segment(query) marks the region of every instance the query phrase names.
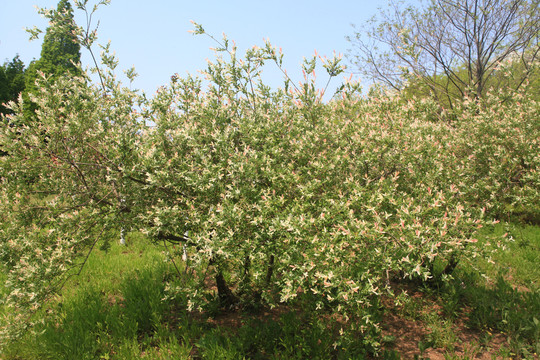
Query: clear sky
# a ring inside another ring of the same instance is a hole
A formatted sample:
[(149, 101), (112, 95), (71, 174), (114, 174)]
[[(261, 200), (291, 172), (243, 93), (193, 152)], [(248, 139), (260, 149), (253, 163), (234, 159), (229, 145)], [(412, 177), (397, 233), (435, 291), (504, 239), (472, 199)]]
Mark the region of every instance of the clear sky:
[[(345, 37), (354, 33), (351, 23), (361, 24), (377, 13), (379, 7), (385, 7), (386, 0), (231, 0), (227, 1), (207, 0), (155, 0), (151, 1), (133, 0), (112, 0), (111, 4), (100, 8), (95, 15), (94, 22), (100, 21), (98, 32), (100, 44), (111, 41), (111, 46), (120, 60), (119, 70), (134, 67), (139, 75), (133, 86), (151, 94), (160, 86), (168, 83), (172, 74), (177, 73), (181, 76), (205, 68), (207, 59), (213, 59), (213, 53), (209, 48), (216, 45), (208, 38), (187, 33), (194, 28), (189, 20), (194, 20), (217, 38), (223, 33), (236, 42), (242, 54), (247, 47), (264, 44), (263, 39), (269, 39), (274, 46), (282, 48), (285, 55), (285, 67), (294, 81), (301, 80), (301, 64), (303, 57), (312, 56), (315, 50), (321, 55), (332, 56), (333, 52), (346, 54), (350, 46)], [(59, 0), (0, 0), (0, 61), (10, 60), (18, 53), (26, 66), (34, 58), (39, 58), (43, 34), (39, 40), (30, 42), (24, 28), (36, 26), (44, 30), (48, 24), (36, 11), (34, 6), (55, 8)], [(269, 67), (266, 71), (272, 86), (280, 84), (281, 74)], [(82, 65), (90, 65), (90, 58), (82, 48)], [(317, 71), (319, 82), (323, 84), (328, 80), (323, 71)], [(81, 25), (84, 18), (80, 10), (75, 10), (76, 21)], [(340, 80), (334, 80), (332, 85), (339, 86)], [(96, 2), (89, 0), (90, 6)]]

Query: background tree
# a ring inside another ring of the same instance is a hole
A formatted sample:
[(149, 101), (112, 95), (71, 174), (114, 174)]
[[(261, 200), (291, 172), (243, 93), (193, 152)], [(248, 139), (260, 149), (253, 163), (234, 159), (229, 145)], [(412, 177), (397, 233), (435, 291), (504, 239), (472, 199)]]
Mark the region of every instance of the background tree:
[(17, 54), (10, 62), (5, 62), (0, 68), (0, 113), (5, 114), (12, 113), (3, 105), (9, 101), (15, 101), (18, 97), (25, 87), (25, 68), (24, 64)]
[[(0, 115), (5, 115), (14, 113), (4, 105), (10, 101), (17, 101), (19, 94), (25, 89), (25, 69), (24, 64), (20, 59), (18, 55), (16, 55), (11, 62), (5, 62), (0, 68)], [(6, 155), (6, 153), (0, 149), (0, 156)]]
[[(442, 104), (452, 108), (455, 99), (468, 95), (478, 99), (483, 97), (491, 86), (503, 85), (516, 89), (524, 85), (538, 66), (538, 56), (540, 49), (538, 41), (540, 19), (538, 9), (538, 0), (431, 0), (424, 6), (417, 8), (411, 6), (403, 8), (402, 4), (391, 0), (388, 9), (380, 12), (380, 17), (374, 17), (367, 27), (348, 38), (353, 47), (350, 53), (352, 61), (362, 74), (399, 92), (413, 83), (416, 91), (433, 96)], [(513, 69), (513, 81), (494, 81), (496, 77), (500, 80), (504, 79), (501, 70), (510, 63)]]
[(80, 45), (77, 38), (78, 29), (75, 23), (72, 6), (68, 0), (60, 0), (56, 10), (40, 10), (44, 12), (50, 12), (51, 24), (47, 29), (42, 46), (40, 59), (36, 61), (31, 62), (27, 70), (27, 74), (25, 83), (26, 87), (25, 91), (23, 95), (25, 102), (25, 111), (26, 115), (31, 117), (36, 109), (36, 105), (31, 100), (29, 94), (36, 94), (37, 90), (35, 82), (42, 72), (45, 76), (50, 76), (53, 81), (59, 77), (66, 75), (71, 76), (75, 76), (81, 73), (80, 69), (76, 66), (80, 61)]

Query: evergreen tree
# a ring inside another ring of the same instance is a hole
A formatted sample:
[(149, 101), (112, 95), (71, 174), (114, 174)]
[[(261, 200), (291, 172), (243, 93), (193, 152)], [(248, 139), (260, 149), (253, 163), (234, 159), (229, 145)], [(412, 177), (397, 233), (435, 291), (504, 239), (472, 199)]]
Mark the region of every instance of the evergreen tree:
[(26, 88), (23, 97), (25, 101), (25, 114), (32, 118), (37, 106), (30, 100), (29, 94), (38, 92), (35, 82), (42, 72), (53, 81), (62, 76), (75, 76), (80, 74), (80, 69), (77, 65), (80, 61), (80, 46), (77, 40), (76, 33), (77, 27), (74, 21), (73, 8), (68, 0), (60, 0), (57, 7), (56, 11), (53, 12), (51, 24), (47, 29), (42, 46), (40, 59), (36, 61), (31, 62), (27, 70), (27, 75), (25, 81)]
[(0, 68), (0, 114), (7, 114), (11, 112), (3, 105), (9, 101), (15, 101), (18, 97), (25, 87), (25, 68), (24, 64), (17, 54), (10, 62), (5, 62)]
[[(7, 110), (3, 105), (7, 100), (7, 99), (9, 92), (9, 82), (8, 82), (5, 70), (5, 66), (0, 66), (0, 114), (4, 114), (8, 111)], [(1, 145), (0, 146), (0, 156), (3, 156), (7, 154), (7, 153), (3, 151)], [(1, 119), (1, 123), (3, 126), (4, 122), (3, 116)]]
[(0, 66), (0, 113), (5, 113), (6, 111), (5, 107), (3, 105), (8, 99), (9, 89), (10, 85), (6, 75), (5, 68), (5, 66)]
[[(25, 89), (25, 69), (24, 64), (17, 54), (11, 62), (5, 62), (0, 68), (0, 115), (7, 115), (13, 113), (4, 105), (10, 101), (16, 101), (20, 93)], [(2, 118), (0, 123), (7, 126), (7, 118)], [(2, 150), (0, 145), (0, 157), (8, 154)]]

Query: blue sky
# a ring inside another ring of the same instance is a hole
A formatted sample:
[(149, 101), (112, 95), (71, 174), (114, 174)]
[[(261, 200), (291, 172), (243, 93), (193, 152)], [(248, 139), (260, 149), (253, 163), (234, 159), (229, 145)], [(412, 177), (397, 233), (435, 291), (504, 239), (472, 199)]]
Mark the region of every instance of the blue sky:
[[(100, 44), (111, 41), (111, 46), (120, 60), (119, 70), (134, 67), (139, 75), (133, 86), (151, 94), (161, 85), (168, 84), (171, 74), (178, 73), (181, 77), (187, 73), (193, 74), (206, 66), (206, 59), (212, 59), (214, 55), (209, 48), (215, 45), (209, 38), (188, 33), (193, 27), (190, 20), (200, 23), (210, 33), (219, 38), (223, 32), (237, 44), (241, 54), (248, 47), (264, 44), (263, 39), (269, 39), (274, 46), (282, 48), (285, 55), (285, 67), (294, 81), (302, 80), (300, 65), (304, 56), (312, 56), (315, 50), (321, 55), (332, 56), (333, 52), (346, 54), (350, 46), (345, 37), (354, 33), (351, 23), (361, 24), (377, 13), (379, 7), (384, 7), (387, 0), (332, 0), (296, 0), (248, 1), (240, 0), (218, 1), (199, 0), (181, 1), (164, 0), (144, 1), (112, 0), (111, 4), (100, 8), (95, 15), (94, 22), (101, 21), (98, 32)], [(36, 26), (44, 30), (48, 23), (36, 13), (34, 5), (47, 8), (56, 7), (58, 0), (1, 0), (0, 11), (0, 61), (10, 60), (18, 53), (26, 65), (34, 58), (39, 58), (42, 39), (30, 42), (24, 28)], [(273, 87), (281, 83), (281, 74), (273, 68), (267, 67), (266, 77)], [(327, 79), (322, 69), (318, 73), (319, 83), (324, 85)], [(83, 65), (90, 65), (90, 58), (83, 48)], [(82, 25), (82, 12), (75, 10), (76, 20)], [(338, 86), (341, 80), (334, 80), (331, 86)]]

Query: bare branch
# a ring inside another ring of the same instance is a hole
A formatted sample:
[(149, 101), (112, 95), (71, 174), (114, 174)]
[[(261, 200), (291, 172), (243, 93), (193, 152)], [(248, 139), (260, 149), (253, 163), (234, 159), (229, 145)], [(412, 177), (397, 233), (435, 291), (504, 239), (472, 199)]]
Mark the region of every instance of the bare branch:
[[(395, 0), (389, 0), (388, 10), (381, 10), (380, 16), (372, 20), (372, 25), (348, 38), (353, 46), (350, 54), (361, 73), (398, 91), (414, 85), (419, 82), (432, 91), (431, 96), (437, 99), (447, 99), (443, 102), (451, 106), (452, 99), (462, 98), (472, 90), (474, 96), (478, 99), (482, 98), (488, 89), (498, 83), (496, 77), (500, 75), (496, 70), (503, 61), (520, 61), (526, 70), (529, 66), (523, 54), (527, 52), (533, 55), (529, 61), (534, 61), (538, 53), (538, 36), (540, 25), (540, 18), (538, 14), (538, 0), (431, 0), (426, 7), (418, 9), (404, 8)], [(530, 74), (527, 70), (522, 72), (511, 86), (517, 90)], [(438, 93), (445, 94), (441, 98)], [(365, 42), (366, 37), (371, 43)]]

